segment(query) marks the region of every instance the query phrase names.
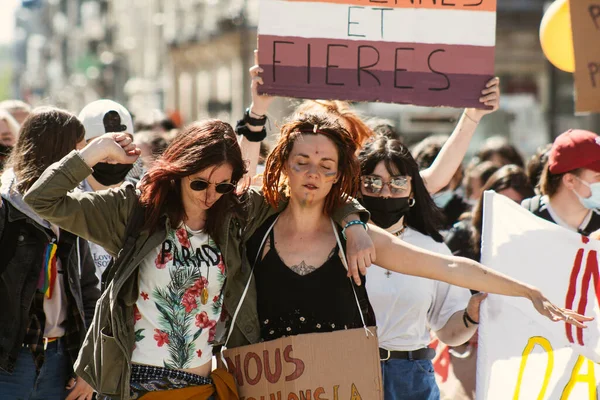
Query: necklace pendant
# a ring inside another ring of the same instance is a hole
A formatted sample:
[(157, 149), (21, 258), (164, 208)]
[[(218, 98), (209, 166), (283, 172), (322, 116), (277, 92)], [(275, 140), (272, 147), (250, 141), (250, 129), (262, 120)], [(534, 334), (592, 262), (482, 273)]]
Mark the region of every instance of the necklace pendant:
[(387, 278), (391, 278), (390, 277), (392, 274), (392, 272), (388, 270), (385, 272), (385, 274)]
[(209, 297), (208, 291), (206, 287), (205, 286), (202, 290), (201, 295), (201, 303), (204, 305), (206, 305), (208, 301), (208, 295)]

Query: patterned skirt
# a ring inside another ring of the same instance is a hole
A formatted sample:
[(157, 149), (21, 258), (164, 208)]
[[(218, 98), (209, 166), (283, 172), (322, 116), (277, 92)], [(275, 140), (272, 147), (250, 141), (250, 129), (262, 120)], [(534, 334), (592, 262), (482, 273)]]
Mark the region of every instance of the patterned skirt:
[[(187, 388), (193, 386), (213, 385), (212, 379), (189, 373), (177, 370), (160, 367), (134, 364), (132, 366), (130, 383), (131, 393), (131, 399), (139, 399), (147, 393), (157, 391), (162, 391)], [(97, 400), (107, 400), (111, 397), (97, 396)]]

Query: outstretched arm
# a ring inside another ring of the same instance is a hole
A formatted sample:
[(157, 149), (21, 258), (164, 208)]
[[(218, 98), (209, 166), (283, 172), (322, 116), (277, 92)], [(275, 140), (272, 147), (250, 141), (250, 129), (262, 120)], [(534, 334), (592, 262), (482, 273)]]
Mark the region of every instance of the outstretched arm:
[(444, 145), (431, 166), (420, 173), (425, 182), (427, 189), (431, 194), (436, 193), (448, 185), (464, 158), (475, 131), (481, 119), (486, 115), (495, 111), (499, 108), (500, 97), (499, 78), (494, 78), (488, 81), (480, 99), (484, 109), (469, 108), (465, 110), (458, 122), (452, 134)]
[(405, 242), (374, 225), (370, 225), (369, 233), (373, 241), (377, 255), (377, 264), (382, 267), (397, 272), (446, 282), (454, 285), (484, 292), (517, 297), (523, 297), (530, 300), (538, 312), (554, 321), (564, 320), (579, 327), (585, 327), (580, 321), (589, 321), (594, 319), (582, 316), (569, 310), (561, 309), (553, 304), (536, 288), (505, 275), (466, 258), (441, 255), (416, 247)]

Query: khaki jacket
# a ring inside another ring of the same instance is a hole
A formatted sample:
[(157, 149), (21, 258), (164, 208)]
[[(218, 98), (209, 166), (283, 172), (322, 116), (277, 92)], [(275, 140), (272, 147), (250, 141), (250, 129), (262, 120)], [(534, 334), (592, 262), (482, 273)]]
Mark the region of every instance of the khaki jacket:
[[(120, 254), (125, 240), (125, 230), (131, 214), (137, 203), (137, 193), (132, 185), (126, 184), (118, 188), (97, 192), (71, 192), (77, 185), (93, 172), (76, 151), (74, 151), (48, 168), (25, 196), (25, 202), (43, 218), (76, 235), (100, 245), (114, 257), (118, 255), (126, 258), (96, 305), (93, 322), (88, 331), (75, 367), (76, 373), (85, 380), (99, 393), (117, 398), (129, 399), (129, 389), (132, 352), (135, 342), (133, 307), (138, 297), (138, 268), (143, 259), (166, 239), (167, 226), (151, 234), (147, 231), (141, 231), (131, 254)], [(229, 214), (217, 240), (227, 269), (227, 279), (225, 285), (224, 305), (229, 312), (235, 311), (251, 272), (244, 244), (268, 217), (281, 210), (274, 210), (264, 200), (264, 196), (251, 189), (248, 193), (247, 217), (244, 221)], [(260, 330), (256, 305), (256, 288), (252, 283), (237, 318), (228, 347), (235, 347), (258, 342), (260, 338)], [(348, 215), (359, 212), (363, 220), (368, 220), (368, 213), (354, 201), (336, 212), (332, 219), (339, 223)]]

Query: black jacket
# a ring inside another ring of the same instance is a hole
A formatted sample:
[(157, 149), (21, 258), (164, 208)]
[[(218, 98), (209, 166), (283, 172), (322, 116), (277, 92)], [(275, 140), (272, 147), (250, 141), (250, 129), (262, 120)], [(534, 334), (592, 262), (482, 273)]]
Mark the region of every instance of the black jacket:
[[(0, 262), (0, 304), (2, 308), (0, 315), (0, 370), (12, 372), (21, 348), (26, 336), (37, 361), (43, 362), (43, 348), (33, 343), (39, 344), (42, 339), (45, 321), (42, 308), (40, 320), (32, 325), (32, 315), (40, 313), (40, 296), (37, 286), (40, 273), (42, 269), (44, 252), (50, 240), (55, 237), (54, 233), (39, 224), (13, 206), (9, 201), (3, 199), (0, 209), (0, 235), (4, 248), (0, 249), (0, 256), (6, 258)], [(93, 261), (87, 242), (61, 229), (58, 245), (57, 254), (61, 261), (64, 275), (64, 289), (68, 306), (64, 340), (66, 350), (74, 363), (85, 337), (86, 331), (93, 317), (96, 302), (100, 294)], [(16, 235), (16, 239), (8, 240), (3, 235)], [(15, 246), (8, 246), (9, 242)]]

